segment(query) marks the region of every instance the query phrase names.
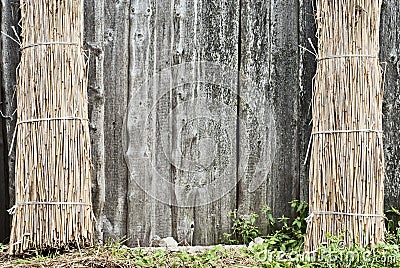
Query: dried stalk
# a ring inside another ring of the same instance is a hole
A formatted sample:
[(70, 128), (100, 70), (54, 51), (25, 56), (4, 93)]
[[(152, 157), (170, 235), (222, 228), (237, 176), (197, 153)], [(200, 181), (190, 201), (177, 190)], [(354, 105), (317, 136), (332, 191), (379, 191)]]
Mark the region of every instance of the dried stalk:
[[(310, 218), (305, 245), (306, 251), (313, 251), (322, 243), (328, 243), (327, 234), (338, 236), (342, 235), (345, 245), (355, 243), (364, 247), (374, 245), (384, 238), (384, 220), (382, 216), (384, 212), (384, 160), (382, 138), (382, 104), (383, 94), (382, 71), (379, 61), (379, 32), (381, 1), (359, 0), (334, 1), (317, 0), (317, 15), (316, 15), (319, 57), (312, 98), (313, 112), (313, 139), (310, 169), (310, 209), (314, 216)], [(328, 212), (354, 213), (351, 215), (337, 215)], [(325, 132), (333, 130), (338, 132)]]
[(91, 175), (89, 130), (88, 125), (87, 70), (87, 59), (82, 48), (83, 44), (83, 0), (58, 1), (54, 0), (21, 0), (22, 30), (23, 41), (17, 93), (17, 119), (15, 184), (16, 190), (16, 205), (13, 210), (10, 254), (19, 254), (29, 249), (38, 249), (66, 247), (71, 245), (82, 246), (92, 244), (93, 226), (90, 179)]

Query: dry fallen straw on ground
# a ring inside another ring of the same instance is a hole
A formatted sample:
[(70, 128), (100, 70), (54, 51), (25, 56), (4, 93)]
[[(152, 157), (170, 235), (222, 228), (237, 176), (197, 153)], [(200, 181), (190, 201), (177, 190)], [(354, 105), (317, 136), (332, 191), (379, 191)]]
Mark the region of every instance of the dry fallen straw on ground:
[(32, 254), (33, 256), (22, 259), (8, 257), (0, 252), (0, 267), (5, 268), (9, 268), (22, 267), (26, 268), (53, 267), (73, 268), (84, 267), (105, 267), (109, 268), (118, 267), (198, 267), (258, 267), (262, 264), (244, 253), (246, 246), (220, 246), (198, 247), (157, 248), (130, 248), (116, 244), (108, 244), (103, 246), (97, 246), (79, 251), (78, 250), (61, 253), (54, 252), (48, 256)]
[(305, 250), (315, 250), (320, 243), (327, 242), (327, 233), (337, 236), (343, 234), (346, 245), (354, 242), (362, 246), (374, 245), (384, 238), (383, 200), (384, 160), (382, 138), (382, 101), (383, 97), (382, 72), (379, 60), (379, 32), (381, 1), (360, 0), (334, 1), (318, 0), (316, 4), (316, 14), (318, 45), (318, 63), (312, 99), (313, 111), (313, 128), (310, 173), (310, 215)]
[(17, 130), (15, 142), (16, 148), (16, 187), (15, 206), (9, 212), (13, 213), (10, 254), (19, 254), (30, 248), (42, 249), (49, 247), (61, 248), (72, 244), (86, 245), (92, 243), (93, 227), (92, 218), (90, 177), (91, 173), (90, 160), (90, 144), (88, 124), (86, 57), (83, 50), (83, 0), (56, 1), (48, 0), (21, 0), (22, 33), (21, 58), (17, 91)]

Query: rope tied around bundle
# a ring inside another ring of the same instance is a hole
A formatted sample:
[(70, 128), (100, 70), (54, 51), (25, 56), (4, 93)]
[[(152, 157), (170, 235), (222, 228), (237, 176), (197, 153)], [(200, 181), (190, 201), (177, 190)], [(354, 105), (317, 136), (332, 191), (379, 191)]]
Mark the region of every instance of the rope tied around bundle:
[(358, 54), (343, 54), (341, 55), (330, 55), (323, 57), (320, 58), (316, 57), (316, 61), (320, 61), (332, 59), (336, 59), (351, 58), (367, 58), (378, 59), (379, 57), (374, 55)]
[(50, 41), (46, 42), (43, 42), (33, 43), (22, 47), (22, 45), (20, 49), (22, 51), (28, 48), (31, 48), (39, 46), (43, 46), (58, 45), (75, 46), (81, 47), (80, 46), (80, 44), (75, 42), (66, 42), (60, 41), (52, 42), (54, 41)]
[[(89, 119), (88, 118), (84, 118), (72, 116), (65, 116), (67, 117), (49, 118), (42, 118), (26, 120), (20, 121), (16, 123), (16, 126), (14, 131), (12, 140), (8, 155), (9, 156), (11, 156), (15, 141), (17, 131), (18, 127), (20, 124), (37, 122), (43, 121), (64, 120), (70, 120), (89, 121)], [(66, 46), (76, 46), (80, 47), (80, 44), (76, 42), (70, 42), (58, 41), (56, 42), (50, 41), (46, 42), (42, 42), (34, 43), (24, 46), (22, 46), (20, 42), (16, 42), (20, 45), (20, 50), (22, 51), (26, 49), (35, 47), (40, 46), (61, 45)], [(0, 112), (2, 117), (4, 118), (8, 118), (12, 119), (12, 117), (10, 116), (3, 115), (0, 110)], [(15, 40), (10, 36), (5, 34), (5, 35), (13, 40)], [(14, 115), (17, 111), (17, 108), (13, 113)]]
[(380, 217), (384, 218), (385, 216), (381, 214), (358, 213), (340, 212), (328, 211), (314, 211), (310, 213), (308, 217), (305, 218), (306, 223), (308, 224), (312, 222), (312, 220), (315, 215), (339, 215), (348, 216), (367, 217)]
[(307, 148), (305, 160), (303, 164), (304, 165), (306, 165), (309, 156), (310, 150), (312, 144), (313, 136), (321, 134), (328, 134), (353, 133), (358, 133), (362, 132), (369, 133), (376, 133), (380, 135), (378, 135), (381, 139), (381, 136), (384, 132), (382, 130), (372, 129), (366, 129), (350, 130), (343, 129), (345, 130), (326, 130), (316, 131), (312, 132), (309, 141)]
[(12, 140), (8, 156), (10, 156), (14, 147), (16, 135), (17, 135), (18, 127), (19, 125), (23, 124), (39, 122), (48, 121), (58, 121), (67, 120), (65, 121), (72, 120), (76, 120), (81, 122), (82, 124), (82, 121), (90, 121), (88, 120), (90, 119), (86, 118), (71, 116), (65, 116), (67, 117), (62, 117), (44, 118), (40, 118), (25, 120), (20, 121), (16, 123), (16, 126), (14, 131)]
[(87, 206), (92, 207), (92, 204), (88, 203), (78, 202), (45, 202), (31, 201), (29, 202), (24, 202), (15, 204), (14, 206), (7, 210), (7, 211), (10, 215), (14, 215), (18, 207), (29, 205), (68, 205)]
[[(317, 215), (342, 215), (346, 216), (367, 217), (380, 217), (384, 218), (385, 216), (381, 214), (356, 213), (343, 212), (329, 211), (312, 211), (305, 219), (305, 220), (307, 224), (311, 223), (314, 216)], [(309, 150), (312, 143), (312, 138), (314, 135), (325, 134), (356, 133), (361, 132), (383, 134), (383, 130), (371, 129), (360, 129), (356, 130), (329, 130), (315, 131), (311, 133), (311, 136), (306, 155), (306, 158), (304, 164), (308, 161)]]

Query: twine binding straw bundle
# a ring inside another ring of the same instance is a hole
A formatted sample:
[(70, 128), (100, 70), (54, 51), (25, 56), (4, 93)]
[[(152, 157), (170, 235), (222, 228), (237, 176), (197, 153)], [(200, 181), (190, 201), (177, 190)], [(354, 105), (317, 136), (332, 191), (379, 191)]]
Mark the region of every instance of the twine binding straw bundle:
[(22, 30), (23, 41), (17, 93), (16, 173), (16, 204), (9, 212), (13, 215), (10, 248), (10, 254), (19, 254), (31, 249), (40, 249), (91, 245), (93, 237), (93, 216), (91, 204), (91, 174), (87, 87), (87, 59), (82, 48), (83, 40), (83, 0), (56, 1), (52, 0), (21, 0)]
[(382, 102), (383, 94), (382, 71), (378, 58), (379, 50), (379, 32), (381, 1), (359, 0), (334, 1), (316, 0), (317, 13), (318, 61), (312, 98), (313, 112), (313, 126), (310, 171), (310, 213), (305, 244), (305, 251), (315, 251), (320, 244), (328, 242), (327, 233), (337, 236), (343, 235), (344, 244), (348, 245), (355, 243), (363, 247), (373, 245), (382, 240), (384, 235), (383, 203), (384, 193), (384, 160), (382, 138)]

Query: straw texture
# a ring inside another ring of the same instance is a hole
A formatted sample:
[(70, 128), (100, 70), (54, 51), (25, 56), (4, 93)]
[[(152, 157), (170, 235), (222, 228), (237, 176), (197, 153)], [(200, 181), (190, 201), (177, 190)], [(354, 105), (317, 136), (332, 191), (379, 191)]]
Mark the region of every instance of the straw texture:
[(21, 0), (22, 30), (22, 38), (21, 59), (17, 92), (17, 118), (15, 183), (16, 191), (16, 206), (10, 211), (13, 215), (10, 248), (10, 254), (18, 254), (32, 248), (41, 249), (57, 247), (92, 245), (93, 221), (91, 202), (91, 184), (90, 143), (88, 121), (88, 111), (86, 57), (82, 48), (83, 38), (83, 0), (58, 1), (54, 0)]
[(312, 99), (313, 111), (313, 129), (309, 184), (311, 214), (308, 225), (305, 250), (313, 251), (322, 243), (327, 242), (327, 233), (337, 236), (342, 234), (345, 244), (357, 243), (362, 246), (374, 245), (383, 239), (384, 231), (383, 206), (384, 190), (384, 160), (382, 138), (382, 101), (383, 95), (382, 70), (378, 61), (379, 47), (379, 32), (381, 1), (359, 0), (335, 0), (331, 1), (317, 0), (316, 6), (317, 10), (318, 63)]

